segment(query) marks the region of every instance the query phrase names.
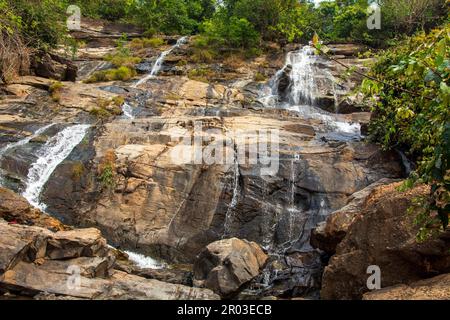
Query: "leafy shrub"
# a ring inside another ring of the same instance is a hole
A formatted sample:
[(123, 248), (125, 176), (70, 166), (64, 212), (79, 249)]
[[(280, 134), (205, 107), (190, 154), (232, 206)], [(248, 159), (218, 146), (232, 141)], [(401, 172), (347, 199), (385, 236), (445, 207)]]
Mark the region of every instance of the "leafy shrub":
[(450, 210), (449, 202), (450, 198), (450, 68), (450, 23), (427, 34), (422, 32), (399, 45), (382, 53), (373, 67), (370, 75), (379, 81), (366, 79), (363, 83), (362, 90), (369, 98), (374, 105), (374, 118), (370, 126), (370, 131), (372, 139), (382, 144), (386, 149), (395, 148), (403, 149), (417, 164), (417, 169), (406, 183), (411, 185), (415, 182), (424, 182), (432, 185), (432, 193), (427, 202), (426, 218), (418, 219), (426, 225), (433, 225), (434, 215), (440, 219), (441, 227), (447, 227)]
[(234, 16), (230, 18), (224, 17), (223, 14), (218, 14), (212, 19), (203, 23), (203, 33), (207, 38), (208, 45), (212, 44), (218, 46), (226, 45), (227, 46), (241, 48), (252, 48), (259, 44), (260, 36), (251, 23), (246, 18), (238, 18)]
[(263, 74), (259, 72), (257, 72), (254, 76), (254, 81), (261, 82), (262, 82), (267, 80), (267, 77)]
[(115, 186), (115, 173), (116, 169), (115, 168), (116, 156), (114, 150), (108, 150), (102, 158), (97, 168), (98, 178), (102, 187), (111, 191)]
[(56, 81), (52, 83), (49, 88), (49, 92), (53, 101), (56, 102), (60, 102), (61, 98), (61, 92), (64, 86), (62, 82), (58, 81)]
[(210, 69), (206, 68), (197, 68), (189, 71), (188, 74), (189, 79), (199, 81), (208, 83), (209, 82), (208, 80), (210, 76), (214, 74)]
[(113, 81), (127, 81), (131, 79), (137, 75), (136, 71), (127, 67), (123, 66), (122, 67), (115, 69), (104, 70), (95, 72), (86, 80), (83, 82), (88, 83), (104, 82)]
[(107, 110), (103, 108), (95, 107), (90, 112), (91, 115), (97, 118), (102, 119), (109, 118), (112, 114)]
[(107, 55), (105, 56), (105, 60), (111, 62), (114, 66), (118, 68), (124, 66), (130, 68), (134, 68), (134, 66), (142, 61), (142, 59), (138, 57), (134, 57), (129, 55), (113, 54), (115, 55)]
[(125, 101), (125, 98), (121, 96), (117, 96), (112, 99), (114, 105), (118, 107), (119, 107), (123, 105)]

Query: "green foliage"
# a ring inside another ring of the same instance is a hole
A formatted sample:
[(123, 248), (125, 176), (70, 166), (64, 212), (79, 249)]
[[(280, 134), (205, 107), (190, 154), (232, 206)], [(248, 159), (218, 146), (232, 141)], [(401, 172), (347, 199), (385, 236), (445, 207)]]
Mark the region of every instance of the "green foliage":
[(106, 70), (98, 71), (94, 73), (86, 80), (83, 82), (88, 83), (104, 82), (113, 81), (126, 81), (130, 80), (137, 75), (135, 70), (125, 66), (118, 67), (120, 68)]
[[(252, 48), (257, 46), (260, 39), (282, 42), (308, 41), (315, 32), (325, 41), (352, 41), (380, 45), (386, 44), (390, 39), (422, 29), (427, 30), (447, 19), (448, 4), (441, 0), (376, 0), (382, 7), (382, 30), (368, 30), (366, 25), (368, 0), (345, 0), (323, 1), (317, 7), (310, 1), (286, 0), (223, 0), (223, 5), (217, 5), (215, 0), (35, 0), (0, 0), (0, 29), (5, 29), (11, 32), (16, 29), (21, 33), (34, 48), (45, 49), (53, 48), (66, 38), (66, 9), (70, 4), (79, 5), (83, 16), (137, 24), (147, 30), (146, 37), (153, 38), (157, 33), (174, 34), (190, 34), (202, 31), (212, 42), (228, 46)], [(76, 53), (77, 43), (72, 46), (72, 56)], [(156, 42), (150, 45), (159, 46)]]
[(371, 75), (380, 81), (365, 80), (362, 85), (362, 90), (374, 106), (373, 110), (375, 116), (371, 124), (370, 130), (372, 139), (381, 143), (386, 149), (397, 148), (408, 150), (409, 156), (417, 161), (417, 170), (410, 178), (409, 185), (413, 182), (423, 182), (431, 185), (432, 191), (427, 203), (425, 213), (417, 220), (426, 225), (438, 217), (444, 229), (448, 224), (450, 189), (450, 71), (450, 24), (446, 25), (427, 34), (422, 32), (399, 45), (382, 53), (373, 67)]
[(210, 76), (214, 74), (215, 73), (211, 70), (207, 68), (196, 68), (198, 69), (193, 69), (188, 72), (188, 77), (193, 80), (209, 83), (208, 79)]
[(112, 100), (115, 106), (120, 107), (124, 104), (125, 100), (125, 98), (121, 96), (117, 96), (112, 99)]
[(98, 165), (98, 169), (97, 171), (98, 175), (98, 179), (103, 189), (106, 189), (110, 191), (114, 188), (116, 184), (115, 179), (115, 173), (116, 171), (115, 166), (116, 158), (114, 150), (108, 150), (102, 158)]
[(205, 36), (207, 45), (224, 46), (244, 48), (251, 48), (256, 46), (259, 42), (259, 35), (250, 22), (246, 19), (233, 16), (229, 18), (224, 16), (223, 14), (218, 14), (212, 19), (205, 22), (202, 27), (204, 36)]
[(159, 37), (154, 37), (150, 38), (136, 38), (131, 41), (128, 45), (130, 49), (134, 51), (147, 48), (157, 48), (162, 46), (166, 44), (165, 40)]
[(109, 189), (114, 187), (115, 185), (115, 181), (114, 177), (115, 177), (112, 165), (109, 165), (109, 164), (105, 166), (104, 167), (99, 177), (100, 182), (103, 188), (105, 188)]
[(95, 18), (102, 18), (108, 20), (115, 21), (126, 18), (134, 5), (134, 1), (126, 0), (76, 0), (71, 2), (71, 4), (75, 4), (80, 7), (83, 15), (88, 17)]
[(257, 72), (254, 76), (254, 81), (261, 82), (262, 82), (267, 80), (267, 77), (263, 74), (259, 72)]
[(130, 20), (149, 30), (155, 30), (167, 34), (190, 34), (198, 30), (199, 23), (205, 19), (210, 17), (214, 11), (214, 5), (215, 1), (211, 0), (143, 0), (141, 1), (134, 1), (134, 4), (130, 11)]
[(19, 0), (0, 0), (0, 12), (1, 16), (0, 29), (7, 25), (12, 25), (26, 38), (30, 45), (38, 49), (48, 49), (56, 46), (65, 35), (66, 31), (64, 22), (66, 5), (65, 1), (59, 0), (43, 0), (39, 1)]
[(61, 98), (61, 92), (64, 86), (62, 82), (58, 81), (56, 81), (52, 83), (49, 88), (49, 92), (53, 101), (56, 102), (60, 102)]

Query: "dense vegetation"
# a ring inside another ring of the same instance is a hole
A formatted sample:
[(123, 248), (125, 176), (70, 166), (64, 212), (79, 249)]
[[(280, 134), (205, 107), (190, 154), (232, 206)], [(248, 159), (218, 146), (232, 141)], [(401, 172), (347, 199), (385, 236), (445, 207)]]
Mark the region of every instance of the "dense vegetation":
[(382, 7), (382, 30), (368, 30), (366, 22), (369, 15), (367, 0), (347, 0), (325, 1), (316, 6), (312, 1), (282, 0), (106, 0), (0, 0), (1, 28), (7, 25), (14, 25), (32, 41), (40, 45), (55, 45), (64, 35), (66, 10), (70, 4), (80, 5), (82, 16), (133, 23), (145, 28), (149, 33), (186, 34), (201, 32), (215, 40), (219, 40), (233, 46), (255, 45), (259, 39), (278, 41), (307, 41), (315, 32), (326, 41), (352, 41), (383, 45), (387, 40), (402, 34), (410, 34), (419, 29), (428, 29), (440, 23), (445, 17), (445, 0), (376, 0)]
[(376, 63), (373, 67), (370, 75), (378, 81), (366, 79), (362, 86), (363, 91), (369, 96), (374, 104), (373, 109), (375, 116), (371, 126), (371, 135), (374, 140), (382, 143), (384, 147), (391, 149), (396, 148), (403, 151), (417, 163), (417, 169), (408, 182), (409, 186), (415, 182), (424, 182), (432, 185), (432, 196), (421, 204), (426, 208), (418, 218), (418, 223), (424, 227), (420, 236), (424, 237), (428, 235), (430, 231), (435, 231), (448, 226), (450, 209), (450, 25), (446, 23), (444, 27), (436, 29), (428, 34), (422, 32), (404, 41), (396, 47), (380, 53)]

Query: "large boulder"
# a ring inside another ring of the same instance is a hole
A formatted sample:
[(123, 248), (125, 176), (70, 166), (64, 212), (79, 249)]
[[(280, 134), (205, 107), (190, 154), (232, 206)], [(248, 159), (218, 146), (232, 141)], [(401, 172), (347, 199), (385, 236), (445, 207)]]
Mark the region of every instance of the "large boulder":
[(439, 276), (415, 282), (408, 285), (399, 285), (379, 290), (374, 291), (364, 294), (363, 299), (366, 300), (450, 300), (450, 274), (444, 274)]
[(369, 204), (372, 197), (375, 193), (374, 191), (380, 186), (395, 182), (391, 179), (384, 178), (355, 193), (350, 197), (349, 197), (347, 205), (329, 215), (326, 221), (319, 223), (317, 227), (311, 232), (311, 245), (315, 248), (320, 249), (330, 254), (334, 254), (337, 246), (345, 237), (349, 228), (360, 215), (365, 207)]
[(10, 190), (0, 187), (0, 218), (1, 218), (11, 223), (15, 223), (38, 226), (50, 229), (56, 231), (63, 230), (64, 228), (63, 224), (50, 216), (31, 206), (26, 199)]
[(221, 240), (210, 244), (200, 253), (194, 265), (194, 277), (197, 283), (202, 283), (207, 287), (223, 297), (229, 297), (237, 293), (241, 287), (259, 275), (268, 258), (258, 244), (244, 240), (233, 238), (231, 239)]
[(34, 57), (32, 64), (32, 68), (34, 71), (35, 75), (46, 78), (62, 81), (76, 81), (77, 74), (78, 68), (73, 62), (69, 60), (56, 55), (47, 53), (43, 53)]
[(337, 247), (336, 253), (330, 260), (323, 274), (321, 295), (323, 299), (361, 299), (364, 293), (368, 292), (367, 279), (371, 275), (367, 274), (368, 267), (374, 265), (379, 267), (381, 271), (381, 285), (385, 287), (410, 283), (439, 274), (450, 272), (450, 231), (418, 244), (416, 237), (419, 227), (414, 224), (415, 214), (409, 212), (413, 199), (429, 194), (429, 186), (420, 186), (405, 192), (398, 192), (399, 182), (385, 186), (378, 187), (368, 203), (361, 208), (361, 212), (347, 230), (345, 237)]

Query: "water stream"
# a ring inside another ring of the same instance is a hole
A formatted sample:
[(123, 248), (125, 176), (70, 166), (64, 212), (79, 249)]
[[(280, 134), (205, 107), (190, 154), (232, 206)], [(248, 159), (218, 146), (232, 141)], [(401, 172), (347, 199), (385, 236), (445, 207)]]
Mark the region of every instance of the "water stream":
[[(181, 37), (172, 47), (165, 51), (161, 53), (153, 65), (150, 73), (135, 83), (130, 87), (136, 88), (145, 83), (149, 80), (157, 76), (160, 71), (167, 56), (182, 45), (187, 43), (188, 37)], [(122, 106), (122, 110), (125, 117), (129, 119), (134, 119), (135, 117), (134, 107), (128, 102), (125, 102)]]
[(52, 174), (59, 164), (67, 158), (73, 150), (84, 138), (90, 126), (77, 124), (67, 127), (51, 138), (38, 151), (36, 156), (38, 157), (37, 161), (33, 163), (28, 173), (25, 190), (22, 195), (34, 206), (45, 212), (46, 205), (40, 201), (40, 197), (45, 185)]
[(232, 200), (227, 210), (226, 215), (224, 227), (224, 233), (222, 237), (222, 239), (224, 239), (231, 234), (231, 224), (233, 219), (234, 211), (238, 203), (240, 194), (241, 193), (239, 181), (240, 177), (239, 166), (237, 158), (235, 159), (234, 170), (234, 183)]
[[(341, 140), (357, 140), (361, 139), (361, 127), (359, 123), (354, 123), (347, 120), (344, 116), (322, 110), (318, 105), (319, 88), (319, 81), (325, 79), (329, 83), (334, 95), (335, 105), (335, 109), (337, 109), (337, 99), (336, 80), (329, 70), (315, 66), (320, 62), (320, 57), (316, 55), (314, 49), (309, 46), (304, 46), (300, 50), (287, 53), (285, 66), (275, 74), (266, 87), (262, 90), (258, 100), (267, 108), (279, 108), (289, 110), (297, 113), (305, 119), (314, 119), (319, 120), (323, 123), (323, 127), (319, 128), (320, 133), (329, 135), (332, 139)], [(280, 80), (284, 73), (289, 72), (290, 83), (285, 98), (279, 91)]]
[[(16, 142), (11, 143), (0, 149), (0, 161), (5, 153), (10, 150), (23, 146), (27, 144), (32, 140), (41, 135), (47, 130), (53, 126), (55, 124), (49, 124), (37, 130), (31, 135), (20, 140)], [(4, 185), (3, 184), (3, 177), (0, 173), (0, 186)]]
[(161, 53), (154, 64), (150, 73), (146, 76), (133, 85), (132, 87), (137, 87), (145, 83), (150, 79), (154, 77), (158, 74), (162, 67), (166, 57), (174, 50), (187, 42), (188, 37), (181, 37), (176, 43), (176, 44), (169, 49)]

